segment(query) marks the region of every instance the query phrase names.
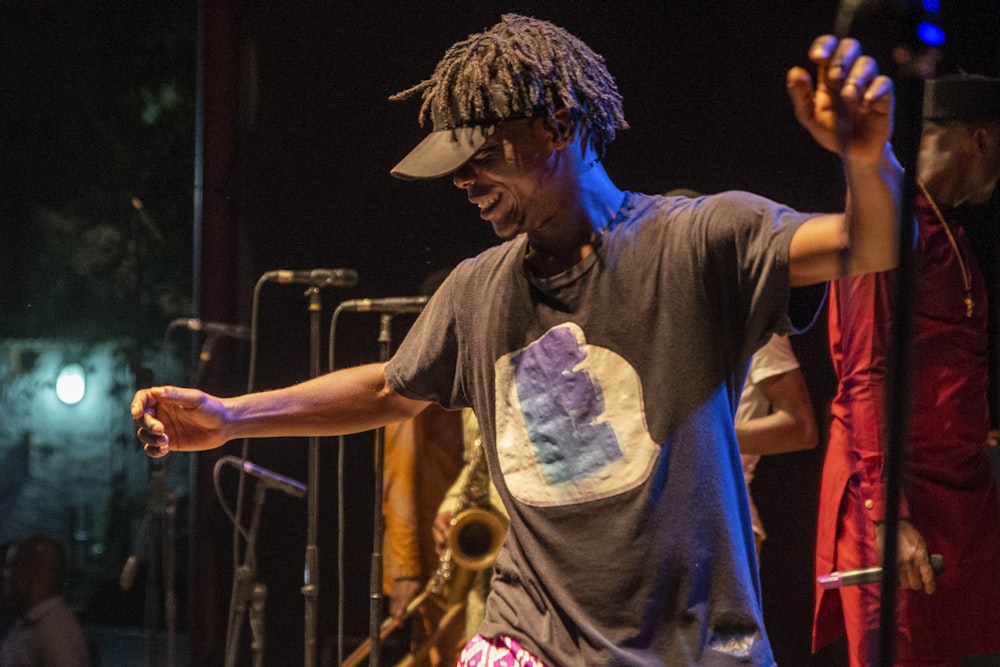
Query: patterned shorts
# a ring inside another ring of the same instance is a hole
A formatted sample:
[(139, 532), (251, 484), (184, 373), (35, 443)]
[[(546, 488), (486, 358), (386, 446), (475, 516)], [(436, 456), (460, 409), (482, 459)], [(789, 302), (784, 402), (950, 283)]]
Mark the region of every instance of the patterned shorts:
[(524, 648), (514, 639), (503, 635), (491, 638), (476, 634), (466, 645), (459, 659), (458, 667), (546, 667), (542, 661)]

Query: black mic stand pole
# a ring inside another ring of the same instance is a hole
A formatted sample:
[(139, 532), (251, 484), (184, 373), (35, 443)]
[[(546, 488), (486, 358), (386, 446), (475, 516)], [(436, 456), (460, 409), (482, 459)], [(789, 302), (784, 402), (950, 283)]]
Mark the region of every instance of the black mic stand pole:
[[(308, 444), (307, 528), (307, 537), (302, 592), (305, 599), (304, 640), (304, 667), (315, 667), (316, 660), (317, 612), (319, 561), (317, 541), (317, 533), (319, 485), (319, 437), (309, 437)], [(308, 289), (306, 294), (309, 298), (310, 326), (310, 378), (318, 377), (320, 373), (320, 318), (322, 306), (319, 287), (313, 286)]]
[[(175, 539), (176, 494), (168, 486), (168, 465), (164, 462), (155, 462), (148, 467), (148, 482), (147, 501), (132, 553), (127, 559), (120, 576), (120, 588), (125, 591), (129, 590), (134, 582), (140, 559), (145, 555), (148, 565), (145, 591), (144, 612), (146, 663), (147, 667), (156, 667), (159, 663), (159, 618), (160, 590), (162, 586), (164, 623), (167, 631), (167, 667), (175, 667), (176, 618), (175, 571), (174, 551)], [(159, 573), (154, 566), (159, 561), (163, 569)]]
[[(380, 427), (375, 431), (374, 485), (373, 549), (371, 560), (369, 634), (370, 646), (369, 667), (379, 667), (381, 658), (382, 575), (382, 549), (384, 534), (383, 502), (385, 437), (385, 427)], [(388, 360), (391, 352), (391, 313), (381, 313), (380, 328), (378, 339), (380, 350), (380, 359), (383, 363)]]
[[(174, 667), (175, 612), (176, 604), (174, 586), (174, 522), (176, 511), (176, 495), (168, 486), (169, 462), (149, 459), (147, 463), (147, 503), (132, 553), (127, 559), (120, 577), (120, 587), (125, 591), (131, 587), (141, 552), (146, 549), (149, 554), (144, 605), (144, 618), (146, 633), (146, 658), (148, 667), (158, 667), (158, 618), (160, 598), (158, 586), (163, 586), (165, 623), (168, 631), (168, 667)], [(133, 196), (131, 204), (138, 214), (130, 217), (129, 227), (130, 243), (129, 252), (135, 268), (131, 287), (136, 304), (141, 306), (143, 293), (141, 238), (138, 229), (141, 222), (157, 242), (163, 242), (163, 235), (143, 209), (141, 200)], [(143, 366), (142, 338), (140, 320), (137, 318), (133, 341), (134, 348), (130, 352), (130, 364), (135, 377), (137, 390), (151, 385), (152, 377), (143, 378), (148, 369)], [(158, 572), (155, 565), (158, 561), (162, 567)], [(150, 531), (157, 533), (150, 537)]]
[(162, 560), (163, 564), (164, 616), (167, 638), (167, 667), (175, 667), (176, 663), (177, 600), (176, 595), (176, 561), (175, 557), (176, 543), (176, 523), (177, 495), (168, 485), (165, 506), (165, 529)]
[(254, 667), (263, 667), (264, 643), (264, 604), (266, 597), (266, 585), (255, 581), (257, 573), (256, 543), (267, 486), (257, 481), (255, 487), (252, 518), (248, 531), (243, 563), (236, 572), (235, 583), (232, 593), (232, 604), (234, 616), (229, 646), (226, 651), (225, 667), (233, 667), (236, 663), (245, 610), (250, 605), (251, 646)]
[[(169, 488), (167, 480), (169, 467), (166, 462), (152, 461), (148, 467), (148, 482), (147, 501), (132, 553), (127, 560), (120, 577), (121, 590), (129, 590), (133, 583), (139, 562), (144, 556), (147, 563), (144, 609), (144, 622), (146, 634), (146, 667), (156, 667), (159, 663), (158, 635), (161, 586), (164, 597), (164, 619), (168, 633), (168, 667), (174, 667), (175, 613), (176, 603), (172, 588), (174, 571), (172, 553), (174, 520), (176, 512), (176, 494)], [(157, 562), (162, 566), (162, 571), (156, 571)]]
[(909, 389), (910, 343), (913, 337), (912, 324), (915, 295), (912, 288), (913, 272), (914, 205), (918, 164), (918, 151), (922, 128), (922, 109), (923, 81), (915, 74), (903, 74), (897, 81), (897, 150), (905, 171), (902, 192), (898, 265), (896, 269), (897, 281), (892, 308), (892, 337), (888, 367), (887, 394), (887, 410), (888, 433), (883, 475), (886, 479), (884, 536), (882, 560), (882, 577), (880, 586), (879, 665), (888, 667), (894, 663), (897, 630), (896, 611), (897, 592), (899, 587), (897, 558), (898, 544), (899, 506), (906, 466), (910, 397)]

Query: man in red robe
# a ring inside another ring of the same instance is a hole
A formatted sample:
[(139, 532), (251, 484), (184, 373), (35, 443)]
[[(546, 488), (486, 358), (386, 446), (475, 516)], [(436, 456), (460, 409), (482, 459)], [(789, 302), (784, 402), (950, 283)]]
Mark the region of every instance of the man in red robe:
[[(912, 294), (914, 305), (909, 375), (910, 411), (898, 535), (899, 597), (895, 665), (958, 666), (964, 656), (1000, 651), (1000, 579), (995, 572), (1000, 560), (1000, 496), (987, 449), (989, 427), (987, 310), (985, 281), (962, 224), (963, 206), (986, 203), (1000, 177), (1000, 79), (959, 75), (929, 80), (925, 87), (923, 132), (920, 145)], [(830, 345), (838, 382), (821, 485), (816, 553), (817, 575), (879, 565), (883, 538), (886, 368), (891, 333), (890, 304), (896, 289), (894, 272), (842, 279), (832, 284), (829, 308)], [(814, 651), (846, 633), (851, 667), (878, 665), (879, 583), (817, 590), (813, 638)], [(945, 570), (936, 577), (927, 559), (930, 553), (942, 553)]]

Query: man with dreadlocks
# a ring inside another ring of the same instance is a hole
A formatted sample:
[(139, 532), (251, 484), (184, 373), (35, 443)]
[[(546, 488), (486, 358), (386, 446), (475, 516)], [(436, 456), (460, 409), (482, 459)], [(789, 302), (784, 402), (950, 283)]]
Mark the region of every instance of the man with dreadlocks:
[(733, 417), (749, 358), (773, 333), (793, 330), (791, 301), (817, 309), (824, 290), (789, 289), (895, 266), (900, 169), (888, 145), (894, 89), (854, 40), (819, 37), (808, 52), (817, 69), (816, 83), (800, 66), (788, 71), (788, 85), (796, 116), (821, 145), (840, 154), (849, 191), (845, 214), (807, 215), (747, 193), (726, 193), (697, 199), (644, 195), (618, 189), (600, 162), (606, 147), (625, 124), (619, 93), (601, 57), (560, 27), (532, 18), (507, 14), (497, 25), (452, 46), (429, 79), (395, 97), (423, 96), (420, 118), (432, 121), (434, 130), (392, 170), (397, 177), (424, 179), (450, 176), (504, 242), (460, 264), (441, 285), (390, 361), (342, 370), (284, 389), (221, 399), (190, 388), (160, 387), (138, 391), (130, 408), (148, 455), (213, 448), (236, 438), (351, 433), (411, 417), (432, 401), (450, 408), (472, 407), (479, 421), (491, 476), (510, 518), (509, 533), (497, 560), (484, 620), (463, 653), (462, 665), (773, 665), (772, 653), (763, 625), (754, 546)]

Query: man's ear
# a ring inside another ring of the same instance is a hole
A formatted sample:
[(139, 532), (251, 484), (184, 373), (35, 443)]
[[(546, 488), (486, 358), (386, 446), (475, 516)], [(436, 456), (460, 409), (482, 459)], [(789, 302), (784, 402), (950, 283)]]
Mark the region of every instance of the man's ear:
[(973, 132), (972, 136), (974, 147), (980, 156), (992, 154), (995, 151), (1000, 150), (1000, 123), (992, 123), (988, 125), (977, 127)]
[(553, 136), (553, 140), (557, 148), (561, 148), (572, 142), (576, 128), (576, 122), (573, 116), (569, 110), (565, 108), (559, 108), (552, 114), (548, 127)]
[(985, 153), (988, 149), (990, 141), (989, 133), (985, 127), (978, 127), (973, 130), (972, 137), (974, 147), (978, 154), (981, 155)]

